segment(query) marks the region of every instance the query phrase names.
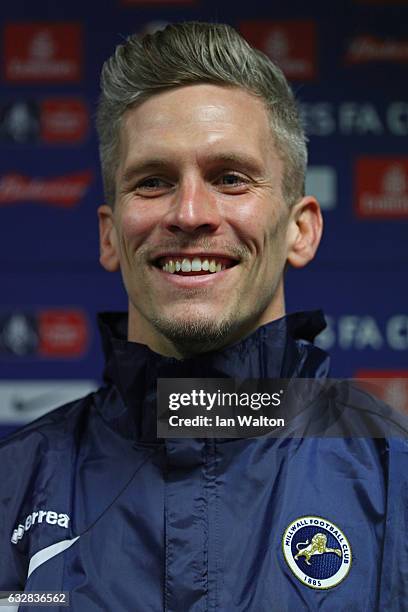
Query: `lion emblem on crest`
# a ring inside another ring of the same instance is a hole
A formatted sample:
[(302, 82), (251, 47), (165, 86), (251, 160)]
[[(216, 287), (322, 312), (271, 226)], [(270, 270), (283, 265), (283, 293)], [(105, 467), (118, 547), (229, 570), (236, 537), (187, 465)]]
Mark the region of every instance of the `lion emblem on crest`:
[(296, 545), (298, 552), (293, 559), (297, 560), (304, 555), (306, 564), (311, 565), (310, 561), (311, 557), (315, 555), (319, 555), (327, 553), (333, 553), (341, 558), (342, 554), (340, 549), (336, 548), (331, 548), (327, 547), (327, 536), (324, 534), (319, 532), (314, 535), (309, 545), (309, 540), (305, 540), (307, 541)]

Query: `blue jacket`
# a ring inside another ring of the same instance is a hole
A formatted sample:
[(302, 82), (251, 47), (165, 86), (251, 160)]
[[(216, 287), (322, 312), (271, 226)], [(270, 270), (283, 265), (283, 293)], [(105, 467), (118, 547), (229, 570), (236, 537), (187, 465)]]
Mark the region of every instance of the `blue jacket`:
[[(403, 422), (394, 423), (398, 435), (372, 439), (365, 437), (262, 437), (247, 439), (156, 439), (156, 382), (158, 377), (229, 377), (252, 378), (326, 377), (329, 357), (311, 343), (322, 324), (320, 313), (301, 313), (267, 324), (240, 342), (221, 351), (181, 361), (155, 354), (145, 346), (125, 341), (126, 322), (121, 315), (105, 316), (101, 324), (106, 361), (105, 385), (95, 393), (52, 412), (14, 434), (0, 445), (0, 590), (69, 591), (73, 612), (205, 612), (279, 612), (307, 610), (360, 612), (408, 610), (408, 549), (406, 532), (408, 513), (408, 446)], [(380, 407), (362, 392), (357, 392), (350, 403), (355, 414), (361, 407), (371, 420), (385, 420)], [(323, 409), (337, 412), (341, 401), (332, 396)], [(44, 607), (23, 607), (26, 612), (51, 609)]]

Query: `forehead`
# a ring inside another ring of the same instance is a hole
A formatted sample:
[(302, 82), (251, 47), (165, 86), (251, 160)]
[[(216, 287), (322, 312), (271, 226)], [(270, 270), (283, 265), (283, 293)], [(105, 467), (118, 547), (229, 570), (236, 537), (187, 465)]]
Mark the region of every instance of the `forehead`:
[(130, 158), (140, 158), (145, 156), (170, 154), (182, 158), (189, 155), (201, 156), (212, 152), (243, 152), (266, 163), (270, 157), (278, 158), (274, 145), (267, 110), (262, 100), (240, 88), (206, 84), (197, 84), (178, 88), (156, 94), (138, 106), (127, 111), (122, 120), (120, 137), (121, 145), (120, 165), (126, 164)]

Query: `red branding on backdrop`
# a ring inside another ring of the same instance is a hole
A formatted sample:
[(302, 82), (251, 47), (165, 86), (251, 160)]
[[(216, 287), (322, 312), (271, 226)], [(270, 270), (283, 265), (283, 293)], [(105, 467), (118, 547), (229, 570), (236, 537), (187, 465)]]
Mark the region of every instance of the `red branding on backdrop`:
[(68, 357), (77, 357), (85, 352), (88, 342), (88, 325), (87, 320), (83, 312), (74, 310), (50, 310), (40, 312), (38, 317), (39, 333), (39, 354), (43, 356)]
[(349, 44), (346, 51), (345, 60), (345, 64), (356, 64), (360, 63), (381, 61), (400, 62), (408, 62), (408, 41), (400, 41), (388, 39), (382, 39), (367, 35), (362, 35), (353, 39)]
[[(361, 369), (356, 372), (355, 377), (358, 381), (359, 385), (371, 392), (375, 395), (394, 408), (402, 412), (408, 412), (408, 370), (387, 370)], [(372, 382), (364, 379), (374, 379)]]
[(90, 185), (93, 175), (91, 170), (81, 172), (56, 178), (37, 178), (29, 177), (15, 173), (4, 175), (0, 178), (0, 205), (34, 201), (62, 207), (72, 207), (78, 204), (83, 197)]
[(288, 79), (299, 80), (309, 80), (317, 78), (317, 47), (316, 22), (305, 20), (276, 21), (252, 20), (240, 22), (239, 30), (249, 43), (262, 51), (272, 59), (282, 70)]
[(80, 80), (81, 76), (82, 54), (82, 33), (80, 24), (74, 23), (10, 23), (5, 26), (4, 39), (4, 75), (6, 80), (12, 82), (75, 82)]
[(408, 218), (408, 158), (376, 158), (368, 157), (358, 159), (356, 166), (356, 183), (355, 204), (357, 216), (361, 218)]
[(44, 142), (49, 143), (57, 143), (61, 142), (74, 143), (78, 142), (84, 139), (89, 127), (89, 117), (87, 108), (85, 104), (82, 100), (68, 99), (46, 99), (41, 104), (41, 137)]

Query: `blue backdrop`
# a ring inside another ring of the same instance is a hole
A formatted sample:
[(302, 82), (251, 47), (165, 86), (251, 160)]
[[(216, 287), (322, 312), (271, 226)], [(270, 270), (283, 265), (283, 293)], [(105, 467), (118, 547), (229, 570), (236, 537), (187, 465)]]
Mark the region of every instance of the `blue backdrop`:
[[(287, 280), (287, 310), (322, 307), (328, 315), (328, 328), (318, 341), (333, 354), (333, 376), (352, 376), (359, 372), (386, 376), (407, 375), (408, 324), (407, 255), (408, 185), (408, 77), (408, 1), (351, 0), (337, 3), (287, 1), (280, 4), (257, 0), (246, 3), (206, 1), (106, 0), (95, 5), (75, 0), (55, 2), (15, 0), (2, 6), (1, 24), (0, 167), (0, 434), (93, 385), (101, 378), (102, 359), (95, 319), (96, 311), (127, 308), (120, 277), (106, 273), (99, 267), (96, 208), (103, 201), (94, 122), (100, 67), (119, 42), (130, 33), (154, 28), (163, 23), (188, 19), (228, 22), (281, 65), (294, 87), (303, 112), (309, 138), (310, 166), (307, 189), (319, 197), (324, 211), (325, 235), (317, 258), (307, 269), (289, 272)], [(57, 380), (62, 394), (55, 393)]]

